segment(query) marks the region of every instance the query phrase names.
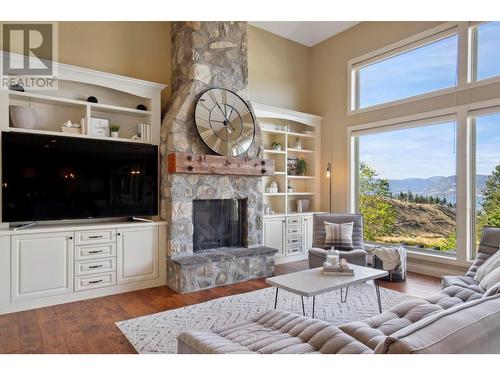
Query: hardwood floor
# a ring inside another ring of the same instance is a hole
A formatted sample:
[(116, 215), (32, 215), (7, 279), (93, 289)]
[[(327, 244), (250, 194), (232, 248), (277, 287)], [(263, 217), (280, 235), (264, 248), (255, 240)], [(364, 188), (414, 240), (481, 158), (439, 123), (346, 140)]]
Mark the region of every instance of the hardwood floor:
[[(220, 297), (247, 292), (267, 287), (263, 279), (257, 279), (232, 285), (181, 295), (174, 292), (166, 287), (159, 287), (99, 298), (4, 315), (0, 315), (0, 353), (136, 353), (133, 348), (114, 323), (118, 321), (198, 303)], [(398, 283), (380, 282), (380, 286), (416, 296), (426, 296), (440, 290), (440, 278), (408, 273), (407, 281)], [(307, 269), (307, 261), (300, 261), (276, 266), (276, 274), (282, 274)]]

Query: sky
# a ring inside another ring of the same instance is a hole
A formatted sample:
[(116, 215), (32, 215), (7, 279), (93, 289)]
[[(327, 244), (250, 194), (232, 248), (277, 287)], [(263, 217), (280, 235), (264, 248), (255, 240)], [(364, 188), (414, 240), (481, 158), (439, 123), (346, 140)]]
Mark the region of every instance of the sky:
[[(360, 146), (360, 161), (365, 162), (376, 170), (382, 178), (394, 179), (415, 178), (427, 178), (435, 176), (450, 176), (456, 173), (455, 122), (449, 122), (416, 128), (362, 136), (359, 140)], [(370, 65), (360, 70), (360, 108), (456, 85), (457, 37), (451, 36), (404, 54)], [(500, 114), (478, 117), (476, 134), (477, 146), (476, 156), (477, 160), (476, 173), (488, 175), (500, 161)], [(477, 74), (479, 79), (500, 75), (500, 22), (493, 22), (478, 26), (478, 59)]]
[[(360, 161), (367, 163), (379, 173), (379, 177), (391, 179), (420, 178), (427, 178), (435, 176), (448, 176), (455, 175), (456, 168), (455, 139), (455, 122), (448, 122), (439, 124), (361, 136), (359, 140), (359, 151)], [(477, 117), (476, 124), (476, 174), (489, 175), (495, 166), (500, 164), (500, 114)]]

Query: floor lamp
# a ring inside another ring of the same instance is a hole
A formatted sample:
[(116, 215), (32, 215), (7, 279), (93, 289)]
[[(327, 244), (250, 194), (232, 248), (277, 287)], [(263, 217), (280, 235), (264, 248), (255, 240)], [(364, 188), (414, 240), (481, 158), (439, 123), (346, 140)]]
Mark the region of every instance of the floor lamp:
[(332, 210), (332, 166), (330, 162), (327, 163), (326, 176), (329, 181), (329, 211), (331, 214)]

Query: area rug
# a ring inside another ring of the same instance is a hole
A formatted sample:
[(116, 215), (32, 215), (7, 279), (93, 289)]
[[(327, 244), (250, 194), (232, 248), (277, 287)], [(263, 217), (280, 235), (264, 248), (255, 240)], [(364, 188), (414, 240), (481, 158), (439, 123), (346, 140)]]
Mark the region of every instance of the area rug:
[[(115, 323), (137, 351), (139, 353), (177, 353), (177, 342), (176, 337), (182, 332), (188, 330), (195, 330), (208, 331), (214, 328), (252, 319), (274, 307), (275, 288), (267, 288), (256, 291), (224, 297), (197, 304), (153, 314)], [(340, 303), (340, 290), (321, 295), (316, 297), (315, 317), (329, 322), (338, 325), (352, 321), (365, 319), (378, 314), (378, 309), (374, 285), (361, 284), (350, 287), (347, 303)], [(300, 297), (280, 289), (278, 300), (278, 309), (302, 314), (302, 310)], [(388, 289), (380, 288), (383, 308), (385, 310), (403, 301), (414, 297)], [(310, 316), (312, 307), (312, 299), (305, 298), (306, 315)]]

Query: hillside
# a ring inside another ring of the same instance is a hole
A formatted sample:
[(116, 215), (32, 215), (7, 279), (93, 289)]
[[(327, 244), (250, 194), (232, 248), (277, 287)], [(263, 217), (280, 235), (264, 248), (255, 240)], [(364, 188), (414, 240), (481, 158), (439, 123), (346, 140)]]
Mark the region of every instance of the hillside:
[(404, 243), (408, 245), (422, 245), (426, 247), (439, 247), (441, 242), (446, 238), (455, 232), (456, 222), (456, 216), (454, 210), (446, 207), (432, 204), (420, 204), (407, 202), (391, 199), (386, 199), (397, 213), (397, 217), (393, 232), (391, 236), (386, 236), (381, 238), (382, 241), (392, 243)]

